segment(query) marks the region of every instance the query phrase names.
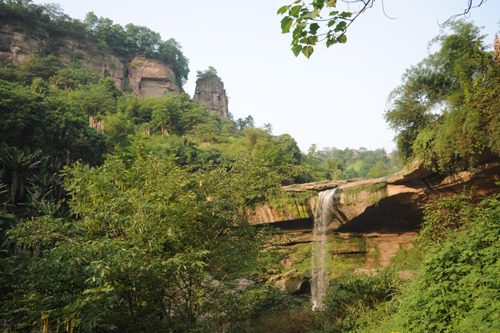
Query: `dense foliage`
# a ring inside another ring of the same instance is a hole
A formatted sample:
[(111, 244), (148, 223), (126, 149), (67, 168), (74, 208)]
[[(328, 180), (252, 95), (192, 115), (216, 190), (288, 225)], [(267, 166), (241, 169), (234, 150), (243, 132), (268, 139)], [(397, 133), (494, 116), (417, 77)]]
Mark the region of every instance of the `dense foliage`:
[[(281, 185), (298, 182), (366, 177), (384, 177), (397, 170), (399, 158), (380, 149), (373, 151), (365, 149), (312, 148), (304, 155), (290, 134), (273, 135), (270, 123), (256, 129), (253, 117), (221, 119), (217, 113), (209, 113), (186, 94), (143, 98), (118, 90), (111, 78), (102, 78), (85, 68), (77, 54), (66, 67), (57, 55), (40, 53), (19, 65), (0, 65), (0, 289), (0, 330), (5, 331), (229, 331), (349, 332), (354, 331), (485, 331), (499, 329), (499, 196), (481, 200), (466, 192), (452, 197), (431, 200), (426, 208), (418, 250), (424, 257), (414, 282), (403, 282), (392, 267), (371, 276), (348, 275), (335, 280), (326, 297), (324, 311), (311, 311), (309, 301), (282, 295), (274, 286), (263, 283), (245, 285), (245, 277), (265, 283), (270, 268), (276, 268), (287, 253), (275, 248), (277, 235), (266, 229), (249, 226), (245, 215), (264, 199), (273, 204), (273, 195), (281, 192)], [(473, 25), (457, 23), (452, 26), (452, 34), (439, 36), (440, 50), (406, 73), (403, 85), (392, 94), (393, 106), (385, 115), (398, 132), (398, 148), (405, 160), (418, 156), (441, 172), (473, 166), (476, 161), (499, 153), (498, 66), (492, 55), (484, 50), (478, 31)], [(178, 53), (181, 48), (173, 41), (162, 42), (159, 35), (144, 27), (120, 26), (90, 13), (84, 23), (68, 18), (56, 6), (9, 0), (0, 2), (2, 19), (24, 22), (28, 30), (41, 26), (52, 34), (63, 34), (91, 38), (121, 55), (141, 53), (153, 57), (173, 56), (182, 68), (188, 69)], [(304, 201), (310, 192), (280, 198), (292, 201)], [(212, 66), (199, 77), (217, 75)], [(446, 108), (439, 116), (432, 113), (439, 107)]]
[[(147, 150), (142, 140), (137, 140), (127, 152), (108, 156), (103, 166), (92, 168), (79, 164), (65, 170), (66, 188), (70, 196), (69, 205), (72, 217), (48, 215), (19, 223), (7, 233), (21, 247), (34, 253), (21, 253), (9, 259), (18, 261), (18, 269), (24, 269), (26, 273), (18, 277), (3, 311), (12, 321), (12, 328), (19, 329), (38, 327), (53, 330), (69, 326), (85, 331), (106, 330), (122, 331), (159, 330), (187, 331), (197, 326), (216, 327), (219, 319), (227, 322), (231, 320), (227, 308), (235, 306), (238, 296), (228, 292), (236, 278), (241, 277), (242, 270), (256, 267), (256, 259), (266, 242), (265, 233), (248, 225), (242, 218), (245, 205), (262, 190), (262, 181), (268, 182), (267, 173), (255, 172), (250, 165), (234, 165), (232, 170), (220, 169), (192, 171), (177, 165), (172, 158), (164, 158)], [(209, 321), (203, 318), (208, 314), (212, 317)]]
[(425, 221), (421, 234), (421, 250), (425, 255), (415, 280), (408, 284), (403, 285), (395, 301), (389, 302), (377, 310), (370, 313), (372, 318), (378, 318), (367, 325), (360, 331), (367, 332), (385, 332), (389, 331), (412, 332), (496, 332), (500, 327), (499, 313), (500, 307), (499, 277), (500, 225), (500, 197), (496, 195), (485, 198), (478, 203), (469, 193), (465, 192), (451, 197), (432, 200), (426, 208)]
[(440, 172), (451, 172), (472, 167), (492, 154), (497, 156), (500, 151), (499, 133), (500, 129), (499, 97), (500, 91), (500, 66), (491, 53), (486, 51), (483, 39), (478, 28), (471, 24), (458, 21), (449, 24), (442, 34), (433, 40), (433, 45), (437, 43), (438, 49), (417, 65), (409, 69), (403, 77), (403, 84), (392, 92), (390, 99), (390, 107), (384, 116), (392, 128), (397, 131), (397, 142), (399, 155), (406, 163), (417, 156)]
[(90, 40), (98, 43), (100, 47), (108, 49), (114, 54), (122, 58), (128, 59), (138, 55), (160, 60), (171, 65), (176, 75), (177, 82), (180, 87), (186, 82), (189, 73), (188, 60), (184, 55), (180, 44), (173, 38), (163, 41), (159, 33), (153, 31), (147, 27), (128, 24), (124, 27), (118, 24), (114, 24), (109, 18), (98, 17), (92, 12), (88, 13), (84, 22), (72, 18), (63, 12), (59, 6), (55, 4), (43, 5), (35, 4), (30, 0), (1, 0), (0, 5), (0, 20), (5, 23), (14, 23), (24, 28), (27, 33), (33, 33), (40, 29), (47, 31), (49, 36), (46, 53), (58, 52), (56, 47), (51, 50), (51, 46), (57, 45), (57, 38), (67, 36), (80, 40)]
[(500, 319), (498, 315), (500, 311), (500, 201), (498, 196), (486, 199), (477, 206), (471, 204), (469, 196), (460, 195), (435, 202), (431, 202), (426, 215), (426, 224), (422, 233), (424, 240), (429, 239), (439, 243), (428, 246), (429, 251), (423, 263), (417, 278), (406, 292), (399, 314), (402, 318), (404, 326), (412, 331), (419, 330), (438, 332), (456, 332), (489, 331), (500, 328)]

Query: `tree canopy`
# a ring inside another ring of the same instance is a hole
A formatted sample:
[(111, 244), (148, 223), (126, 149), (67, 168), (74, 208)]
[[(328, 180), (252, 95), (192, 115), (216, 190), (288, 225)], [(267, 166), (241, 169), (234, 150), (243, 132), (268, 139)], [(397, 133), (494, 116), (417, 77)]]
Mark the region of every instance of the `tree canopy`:
[(400, 157), (405, 161), (418, 156), (442, 171), (451, 171), (457, 168), (466, 168), (474, 165), (481, 156), (489, 152), (498, 153), (499, 149), (497, 137), (499, 129), (498, 98), (499, 62), (495, 60), (493, 53), (486, 50), (484, 39), (478, 27), (463, 21), (455, 21), (447, 24), (440, 35), (431, 41), (433, 46), (437, 44), (438, 49), (417, 65), (407, 70), (403, 77), (403, 83), (392, 92), (389, 98), (389, 107), (385, 114), (386, 121), (398, 133), (396, 138)]

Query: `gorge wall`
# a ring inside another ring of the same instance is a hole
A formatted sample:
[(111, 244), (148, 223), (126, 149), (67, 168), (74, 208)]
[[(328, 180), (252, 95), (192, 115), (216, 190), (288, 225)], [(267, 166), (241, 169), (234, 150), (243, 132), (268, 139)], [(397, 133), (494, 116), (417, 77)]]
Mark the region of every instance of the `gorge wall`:
[(176, 75), (170, 66), (160, 61), (137, 56), (126, 61), (112, 54), (93, 42), (82, 40), (78, 40), (68, 37), (58, 37), (50, 38), (49, 34), (41, 29), (26, 34), (21, 27), (5, 24), (0, 24), (0, 62), (5, 64), (10, 63), (18, 64), (24, 62), (37, 53), (42, 53), (50, 47), (52, 53), (59, 55), (63, 64), (69, 65), (74, 55), (78, 54), (83, 57), (82, 66), (103, 76), (108, 75), (113, 79), (117, 87), (122, 90), (130, 89), (138, 96), (142, 97), (149, 96), (159, 97), (168, 93), (179, 95), (183, 90), (176, 84)]

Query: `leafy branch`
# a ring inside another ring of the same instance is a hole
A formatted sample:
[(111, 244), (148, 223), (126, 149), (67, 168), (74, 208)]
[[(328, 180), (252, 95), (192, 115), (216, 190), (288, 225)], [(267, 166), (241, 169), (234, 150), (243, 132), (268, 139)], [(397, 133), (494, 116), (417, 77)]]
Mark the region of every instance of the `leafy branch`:
[(356, 11), (346, 11), (332, 10), (337, 8), (337, 0), (315, 0), (307, 4), (301, 0), (297, 0), (290, 5), (283, 6), (276, 12), (280, 15), (285, 15), (281, 21), (281, 25), (282, 33), (290, 33), (292, 30), (292, 51), (296, 57), (301, 53), (308, 58), (309, 58), (314, 51), (314, 46), (323, 41), (327, 47), (339, 43), (346, 43), (347, 39), (346, 32), (348, 27), (367, 9), (372, 7), (374, 0), (365, 0), (353, 1), (361, 3), (361, 8)]

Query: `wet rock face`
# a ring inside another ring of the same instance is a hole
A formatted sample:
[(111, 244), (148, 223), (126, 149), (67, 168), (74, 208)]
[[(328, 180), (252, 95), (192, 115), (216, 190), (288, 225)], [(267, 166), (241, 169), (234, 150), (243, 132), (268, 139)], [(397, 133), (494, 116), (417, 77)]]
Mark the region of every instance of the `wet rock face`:
[(229, 118), (228, 105), (228, 99), (224, 88), (224, 84), (218, 76), (214, 75), (204, 78), (199, 78), (196, 82), (196, 87), (195, 91), (194, 98), (198, 103), (207, 107), (207, 111), (212, 112), (217, 112), (221, 118), (227, 119)]

